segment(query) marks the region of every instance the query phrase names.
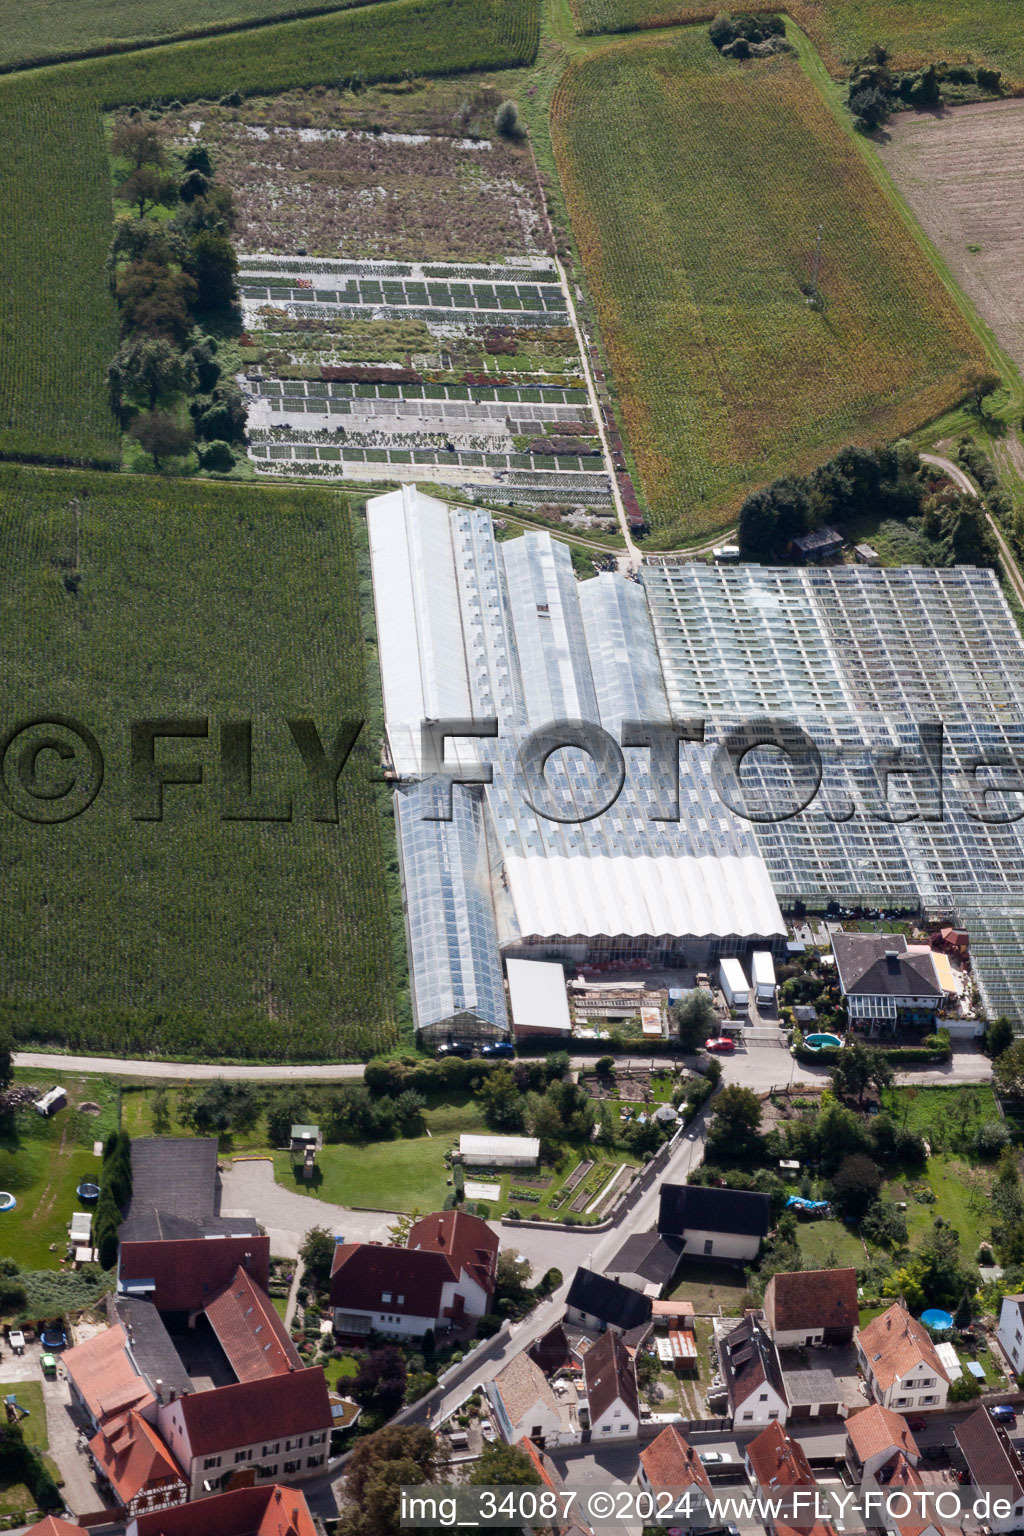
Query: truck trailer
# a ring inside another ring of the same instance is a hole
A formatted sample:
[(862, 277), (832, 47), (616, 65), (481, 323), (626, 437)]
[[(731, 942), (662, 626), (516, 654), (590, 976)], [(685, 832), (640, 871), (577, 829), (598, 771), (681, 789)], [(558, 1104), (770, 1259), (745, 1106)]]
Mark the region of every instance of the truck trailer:
[(730, 1009), (746, 1010), (749, 1004), (749, 986), (742, 967), (736, 958), (729, 957), (721, 959), (719, 969), (719, 984)]
[(752, 979), (757, 1004), (774, 1004), (776, 992), (776, 979), (772, 954), (768, 951), (754, 951), (752, 955)]

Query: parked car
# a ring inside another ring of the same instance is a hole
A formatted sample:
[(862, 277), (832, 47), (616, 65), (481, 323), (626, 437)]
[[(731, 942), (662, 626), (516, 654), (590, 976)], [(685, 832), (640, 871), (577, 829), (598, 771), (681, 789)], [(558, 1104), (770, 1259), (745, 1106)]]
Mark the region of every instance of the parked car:
[(715, 1038), (710, 1038), (705, 1041), (705, 1049), (710, 1052), (714, 1052), (727, 1053), (735, 1050), (735, 1041), (729, 1037), (719, 1037)]
[(456, 1056), (465, 1059), (471, 1058), (475, 1052), (469, 1043), (456, 1041), (444, 1044), (438, 1047), (438, 1057)]
[(733, 1462), (733, 1458), (730, 1454), (713, 1450), (707, 1450), (698, 1452), (699, 1461), (704, 1465), (719, 1465)]
[(919, 1432), (925, 1430), (927, 1426), (927, 1421), (923, 1416), (919, 1416), (908, 1417), (907, 1422), (908, 1428), (913, 1432)]
[(501, 1041), (487, 1044), (482, 1047), (481, 1055), (485, 1057), (498, 1057), (510, 1059), (515, 1057), (515, 1048), (510, 1042)]
[(989, 1411), (992, 1418), (998, 1423), (1016, 1425), (1016, 1413), (1013, 1405), (997, 1405), (990, 1407)]

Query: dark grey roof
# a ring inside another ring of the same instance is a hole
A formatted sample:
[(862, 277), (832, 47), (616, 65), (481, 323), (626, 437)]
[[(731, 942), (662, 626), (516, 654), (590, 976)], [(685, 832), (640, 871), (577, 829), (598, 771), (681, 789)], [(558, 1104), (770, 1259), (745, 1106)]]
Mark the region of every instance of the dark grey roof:
[(609, 1263), (608, 1268), (613, 1274), (634, 1274), (653, 1284), (663, 1286), (670, 1281), (679, 1263), (682, 1254), (683, 1244), (681, 1238), (662, 1235), (655, 1231), (630, 1235)]
[(794, 1005), (792, 1009), (794, 1022), (797, 1024), (810, 1023), (816, 1022), (818, 1018), (817, 1009), (812, 1005)]
[(727, 1335), (719, 1340), (719, 1360), (728, 1391), (730, 1403), (735, 1411), (753, 1392), (766, 1383), (770, 1384), (784, 1401), (788, 1401), (777, 1351), (773, 1342), (756, 1315), (748, 1315)]
[(819, 1404), (836, 1402), (841, 1396), (841, 1390), (833, 1373), (822, 1368), (783, 1370), (786, 1397), (790, 1405)]
[(128, 1212), (118, 1234), (122, 1241), (140, 1241), (187, 1239), (219, 1235), (258, 1235), (258, 1225), (252, 1217), (223, 1218), (219, 1214), (221, 1189), (217, 1166), (218, 1145), (214, 1138), (183, 1138), (157, 1137), (132, 1140), (132, 1194)]
[(843, 991), (848, 994), (861, 995), (916, 996), (941, 997), (942, 991), (937, 979), (930, 951), (919, 954), (907, 954), (907, 940), (902, 934), (833, 934), (833, 951)]
[(118, 1296), (111, 1299), (117, 1319), (125, 1328), (131, 1353), (137, 1368), (160, 1401), (166, 1404), (173, 1394), (179, 1396), (192, 1391), (193, 1385), (154, 1303), (140, 1298)]
[(826, 525), (812, 531), (793, 540), (793, 547), (801, 553), (810, 553), (819, 552), (824, 549), (841, 546), (844, 541), (842, 534), (833, 528)]
[(683, 1237), (687, 1230), (705, 1231), (765, 1237), (771, 1225), (771, 1204), (769, 1196), (762, 1193), (696, 1185), (690, 1186), (663, 1184), (661, 1188), (658, 1230), (664, 1234)]
[(581, 1267), (577, 1270), (566, 1298), (566, 1305), (623, 1330), (641, 1328), (650, 1323), (652, 1312), (651, 1300), (637, 1291), (606, 1276)]

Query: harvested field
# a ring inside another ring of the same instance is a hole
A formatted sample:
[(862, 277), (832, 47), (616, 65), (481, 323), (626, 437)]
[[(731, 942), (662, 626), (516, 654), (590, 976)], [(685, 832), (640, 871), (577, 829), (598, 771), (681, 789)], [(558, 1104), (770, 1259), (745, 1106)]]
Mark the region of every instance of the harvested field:
[[(897, 68), (914, 68), (935, 59), (956, 63), (985, 63), (1002, 70), (1008, 81), (1019, 85), (1024, 79), (1024, 33), (1019, 8), (1010, 0), (756, 0), (747, 10), (786, 11), (814, 40), (834, 74), (841, 75), (875, 43), (889, 48)], [(578, 31), (589, 33), (614, 32), (665, 26), (681, 22), (708, 21), (723, 7), (712, 0), (570, 0)]]
[(1024, 100), (1012, 99), (953, 108), (941, 114), (901, 114), (891, 121), (881, 155), (891, 175), (957, 279), (1008, 354), (1024, 370), (1024, 225), (1020, 219), (1024, 198)]
[(391, 108), (384, 128), (379, 114), (369, 114), (358, 95), (329, 90), (298, 92), (236, 108), (215, 105), (188, 108), (165, 119), (167, 132), (179, 140), (202, 140), (216, 159), (218, 178), (232, 187), (240, 216), (234, 238), (242, 251), (292, 252), (301, 247), (316, 255), (335, 257), (474, 261), (543, 253), (546, 243), (529, 149), (493, 135), (493, 117), (501, 92), (481, 86), (457, 98), (450, 85), (411, 92), (405, 113), (401, 96), (379, 94)]
[[(964, 370), (984, 360), (980, 346), (926, 259), (870, 175), (855, 145), (794, 58), (775, 59), (753, 69), (718, 56), (702, 29), (669, 38), (655, 35), (605, 46), (568, 66), (551, 103), (553, 143), (574, 233), (594, 300), (652, 520), (651, 547), (668, 547), (724, 526), (749, 490), (784, 472), (810, 469), (848, 441), (867, 443), (901, 435), (941, 413), (959, 398)], [(805, 295), (818, 228), (822, 229), (821, 310), (810, 306)]]

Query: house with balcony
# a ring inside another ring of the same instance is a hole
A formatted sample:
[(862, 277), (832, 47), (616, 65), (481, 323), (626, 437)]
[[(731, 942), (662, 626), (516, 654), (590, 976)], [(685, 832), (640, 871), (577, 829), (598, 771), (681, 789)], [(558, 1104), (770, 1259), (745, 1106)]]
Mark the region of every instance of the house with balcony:
[(858, 1333), (856, 1344), (858, 1360), (872, 1399), (883, 1406), (901, 1412), (912, 1410), (935, 1411), (945, 1409), (950, 1381), (926, 1327), (910, 1315), (902, 1305), (895, 1303)]

